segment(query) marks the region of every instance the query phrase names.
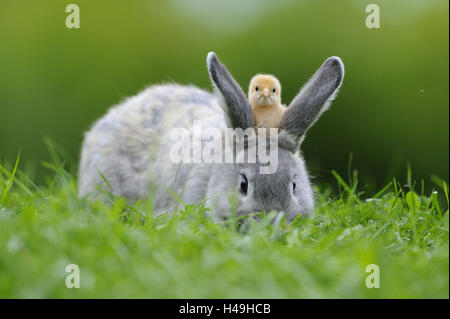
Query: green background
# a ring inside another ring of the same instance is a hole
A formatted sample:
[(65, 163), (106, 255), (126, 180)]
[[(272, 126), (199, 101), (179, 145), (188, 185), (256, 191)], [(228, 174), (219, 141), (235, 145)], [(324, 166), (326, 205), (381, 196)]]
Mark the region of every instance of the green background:
[[(340, 55), (347, 69), (341, 92), (331, 108), (310, 132), (302, 148), (315, 180), (325, 180), (331, 177), (330, 170), (346, 171), (350, 152), (354, 155), (353, 165), (365, 179), (378, 187), (389, 178), (403, 174), (407, 161), (411, 164), (415, 177), (428, 179), (432, 173), (448, 179), (449, 124), (448, 1), (361, 1), (260, 1), (252, 0), (202, 1), (196, 0), (134, 1), (27, 1), (1, 0), (0, 9), (0, 160), (12, 162), (21, 148), (22, 169), (34, 172), (38, 181), (47, 173), (40, 163), (49, 157), (42, 137), (48, 136), (68, 152), (73, 159), (72, 166), (77, 162), (84, 131), (113, 104), (151, 84), (172, 81), (211, 89), (204, 61), (208, 51), (215, 51), (246, 91), (251, 76), (260, 71), (277, 75), (283, 86), (282, 100), (287, 104), (303, 84), (328, 56)], [(81, 29), (67, 29), (65, 8), (68, 3), (77, 3), (81, 11)], [(365, 6), (377, 2), (381, 11), (381, 29), (367, 29)]]

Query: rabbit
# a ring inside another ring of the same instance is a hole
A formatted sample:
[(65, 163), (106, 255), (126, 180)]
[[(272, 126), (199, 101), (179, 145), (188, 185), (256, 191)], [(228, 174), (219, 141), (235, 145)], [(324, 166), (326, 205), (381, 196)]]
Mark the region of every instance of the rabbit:
[[(82, 147), (79, 168), (78, 196), (90, 199), (103, 199), (105, 189), (132, 202), (152, 196), (155, 215), (175, 211), (179, 202), (193, 204), (202, 201), (212, 216), (222, 219), (265, 211), (283, 212), (286, 219), (291, 221), (299, 215), (310, 217), (314, 210), (314, 196), (300, 147), (307, 131), (330, 105), (342, 83), (344, 75), (344, 65), (339, 57), (331, 57), (327, 59), (286, 108), (281, 121), (282, 130), (276, 136), (278, 143), (277, 170), (270, 174), (260, 174), (263, 165), (258, 159), (254, 162), (232, 163), (175, 163), (170, 158), (172, 143), (170, 131), (175, 128), (182, 128), (192, 132), (194, 120), (199, 120), (205, 128), (245, 130), (255, 127), (255, 121), (251, 106), (244, 92), (213, 51), (207, 54), (207, 67), (214, 89), (213, 94), (191, 85), (168, 84), (151, 86), (140, 93), (111, 108), (105, 116), (98, 120), (86, 134)], [(209, 143), (202, 141), (202, 148)]]

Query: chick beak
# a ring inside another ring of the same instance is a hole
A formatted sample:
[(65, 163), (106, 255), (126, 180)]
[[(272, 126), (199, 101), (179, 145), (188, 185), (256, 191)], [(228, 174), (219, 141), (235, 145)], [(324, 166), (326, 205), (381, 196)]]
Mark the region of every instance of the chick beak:
[(266, 87), (263, 91), (263, 96), (267, 98), (270, 94), (268, 89)]

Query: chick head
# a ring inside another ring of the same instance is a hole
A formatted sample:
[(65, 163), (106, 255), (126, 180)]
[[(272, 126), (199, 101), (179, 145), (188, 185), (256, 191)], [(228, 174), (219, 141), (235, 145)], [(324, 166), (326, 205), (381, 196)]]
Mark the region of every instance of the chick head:
[(269, 106), (275, 104), (279, 104), (281, 101), (281, 86), (279, 80), (275, 77), (271, 75), (263, 74), (257, 74), (251, 79), (249, 89), (249, 100), (252, 105), (264, 105)]

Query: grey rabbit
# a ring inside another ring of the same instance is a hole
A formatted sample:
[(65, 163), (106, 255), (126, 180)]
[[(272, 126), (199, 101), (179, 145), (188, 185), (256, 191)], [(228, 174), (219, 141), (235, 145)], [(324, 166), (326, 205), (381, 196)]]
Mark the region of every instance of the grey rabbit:
[[(263, 211), (283, 212), (289, 222), (299, 214), (308, 217), (314, 212), (314, 197), (300, 147), (306, 132), (329, 106), (337, 93), (344, 77), (344, 65), (339, 57), (328, 58), (292, 101), (286, 110), (281, 122), (282, 129), (278, 135), (278, 169), (273, 174), (260, 174), (261, 162), (252, 163), (174, 163), (169, 156), (173, 144), (169, 132), (174, 128), (184, 128), (192, 132), (193, 120), (200, 120), (204, 128), (216, 128), (222, 130), (226, 128), (243, 129), (253, 128), (255, 123), (250, 104), (244, 92), (215, 54), (211, 51), (207, 56), (207, 68), (216, 93), (211, 93), (190, 85), (186, 86), (171, 84), (151, 86), (138, 94), (111, 108), (107, 114), (97, 121), (86, 135), (82, 147), (79, 169), (79, 197), (100, 198), (105, 194), (100, 190), (107, 188), (115, 195), (124, 197), (132, 202), (153, 196), (155, 215), (173, 211), (180, 199), (188, 205), (203, 200), (214, 216), (223, 219), (230, 217), (233, 212), (240, 216)], [(209, 143), (202, 141), (202, 148)]]

